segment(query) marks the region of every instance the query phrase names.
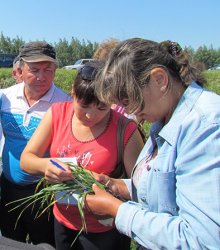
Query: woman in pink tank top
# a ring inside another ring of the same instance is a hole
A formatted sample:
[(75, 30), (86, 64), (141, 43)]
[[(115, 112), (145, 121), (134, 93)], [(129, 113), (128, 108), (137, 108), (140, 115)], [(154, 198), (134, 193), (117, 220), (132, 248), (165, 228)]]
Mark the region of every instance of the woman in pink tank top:
[[(67, 165), (61, 161), (67, 158), (76, 161), (86, 169), (111, 176), (117, 167), (117, 127), (119, 119), (122, 115), (125, 121), (129, 119), (112, 109), (111, 106), (99, 101), (94, 91), (95, 85), (95, 75), (101, 68), (102, 64), (97, 61), (92, 61), (84, 66), (78, 73), (74, 81), (72, 93), (73, 97), (73, 102), (58, 103), (52, 106), (45, 116), (36, 132), (30, 140), (21, 157), (21, 167), (31, 174), (42, 175), (52, 182), (69, 180), (72, 178), (70, 170)], [(82, 250), (93, 250), (130, 249), (130, 240), (117, 231), (114, 224), (106, 225), (86, 209), (84, 211), (87, 227), (87, 233), (82, 232), (75, 242), (73, 246), (71, 246), (74, 239), (82, 227), (81, 220), (77, 205), (77, 197), (71, 197), (69, 204), (65, 199), (55, 203), (54, 207), (56, 250), (63, 250), (77, 249)], [(123, 159), (126, 173), (130, 176), (137, 157), (143, 147), (143, 143), (135, 121), (130, 119), (124, 133), (123, 142), (124, 146)], [(62, 165), (65, 171), (58, 168), (49, 161), (52, 157), (55, 161)], [(49, 149), (49, 158), (42, 158)]]

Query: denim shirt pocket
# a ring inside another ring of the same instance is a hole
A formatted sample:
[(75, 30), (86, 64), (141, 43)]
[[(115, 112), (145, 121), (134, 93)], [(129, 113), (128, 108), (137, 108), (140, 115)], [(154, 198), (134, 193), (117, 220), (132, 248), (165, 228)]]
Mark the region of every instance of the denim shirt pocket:
[(160, 172), (156, 172), (157, 176), (158, 192), (158, 212), (160, 212), (169, 213), (173, 215), (177, 215), (178, 211), (178, 208), (176, 202), (176, 178), (175, 171), (171, 171), (169, 172), (164, 172), (166, 173)]

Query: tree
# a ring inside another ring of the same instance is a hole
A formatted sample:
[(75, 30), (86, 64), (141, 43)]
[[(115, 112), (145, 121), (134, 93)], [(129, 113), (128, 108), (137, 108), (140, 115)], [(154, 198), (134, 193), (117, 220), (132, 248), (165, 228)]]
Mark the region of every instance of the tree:
[[(62, 67), (66, 65), (70, 65), (75, 63), (77, 59), (86, 58), (93, 58), (94, 53), (98, 47), (99, 44), (96, 42), (92, 43), (90, 40), (85, 41), (84, 38), (81, 42), (79, 39), (72, 37), (70, 42), (65, 39), (66, 38), (61, 39), (56, 43), (52, 44), (55, 48), (57, 54), (57, 58), (59, 62), (59, 66)], [(208, 47), (204, 45), (195, 50), (191, 47), (183, 48), (189, 53), (191, 62), (196, 62), (199, 67), (204, 68), (209, 68), (214, 66), (220, 63), (220, 48), (215, 50), (212, 46), (208, 48)], [(5, 37), (1, 32), (0, 39), (0, 53), (13, 53), (18, 54), (20, 47), (26, 42), (22, 38), (18, 37), (11, 39), (9, 37)]]
[(78, 59), (83, 58), (92, 58), (93, 54), (99, 44), (95, 43), (94, 44), (89, 41), (85, 42), (83, 39), (81, 43), (77, 38), (72, 37), (70, 43), (65, 39), (60, 39), (58, 43), (55, 44), (55, 49), (57, 53), (57, 57), (59, 62), (59, 66), (62, 67), (66, 65), (71, 65), (75, 63)]
[(71, 51), (68, 41), (65, 39), (61, 40), (60, 38), (59, 43), (55, 43), (55, 44), (54, 48), (55, 46), (56, 53), (58, 60), (60, 68), (61, 67), (68, 64), (70, 62), (71, 58)]
[(218, 53), (217, 55), (216, 50), (214, 50), (212, 46), (210, 48), (206, 48), (208, 47), (204, 45), (205, 46), (200, 46), (195, 53), (195, 59), (196, 57), (197, 61), (202, 62), (205, 64), (206, 68), (208, 68), (213, 67), (216, 63), (218, 57)]
[(18, 38), (11, 39), (8, 37), (6, 37), (2, 34), (4, 33), (1, 33), (0, 38), (0, 52), (3, 53), (7, 53), (18, 54), (19, 50), (19, 49), (24, 42), (21, 38), (17, 37)]

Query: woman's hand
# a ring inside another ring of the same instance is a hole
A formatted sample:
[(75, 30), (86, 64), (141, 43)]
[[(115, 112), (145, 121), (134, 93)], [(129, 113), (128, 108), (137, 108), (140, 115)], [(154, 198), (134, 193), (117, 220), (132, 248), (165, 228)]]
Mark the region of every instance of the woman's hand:
[(109, 176), (102, 174), (100, 174), (94, 173), (93, 177), (94, 176), (96, 180), (105, 185), (107, 191), (108, 191), (113, 195), (118, 198), (122, 200), (129, 200), (131, 197), (126, 185), (125, 184), (123, 180), (119, 179), (110, 178)]
[(68, 165), (67, 165), (60, 161), (56, 159), (47, 159), (47, 163), (45, 167), (45, 176), (46, 180), (52, 183), (57, 182), (63, 182), (68, 180), (72, 180), (73, 178), (72, 173)]
[(89, 211), (95, 215), (99, 218), (101, 218), (110, 217), (115, 218), (119, 207), (122, 203), (122, 201), (118, 199), (108, 192), (99, 188), (96, 184), (93, 184), (93, 188), (94, 194), (89, 195), (89, 193), (86, 197), (85, 201), (85, 205), (88, 211)]

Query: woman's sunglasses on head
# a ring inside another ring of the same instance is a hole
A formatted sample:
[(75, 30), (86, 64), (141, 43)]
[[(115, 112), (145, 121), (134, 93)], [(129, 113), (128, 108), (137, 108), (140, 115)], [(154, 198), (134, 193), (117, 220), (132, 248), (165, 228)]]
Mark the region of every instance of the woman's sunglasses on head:
[(80, 69), (79, 74), (79, 76), (84, 80), (94, 80), (95, 76), (97, 72), (97, 69), (91, 66), (84, 66)]

